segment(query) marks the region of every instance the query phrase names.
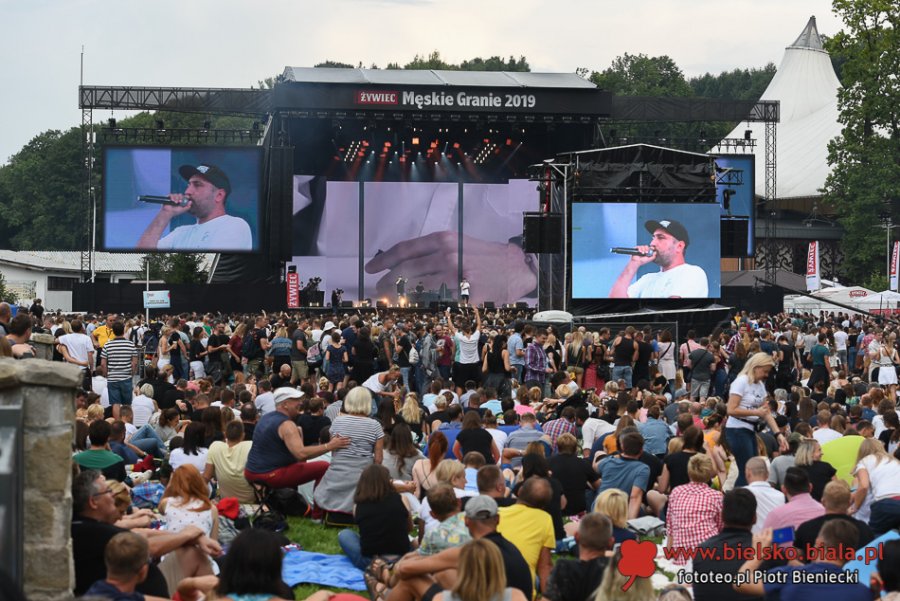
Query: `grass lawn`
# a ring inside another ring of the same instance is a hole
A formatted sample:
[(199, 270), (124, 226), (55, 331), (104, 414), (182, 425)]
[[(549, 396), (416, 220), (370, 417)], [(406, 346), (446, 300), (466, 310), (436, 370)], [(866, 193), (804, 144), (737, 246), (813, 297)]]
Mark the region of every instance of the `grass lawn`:
[[(299, 543), (304, 551), (331, 554), (342, 554), (337, 539), (339, 528), (330, 528), (311, 522), (308, 518), (292, 517), (287, 517), (289, 528), (284, 534), (293, 542)], [(300, 600), (304, 599), (316, 591), (324, 589), (339, 592), (351, 592), (366, 597), (365, 591), (360, 592), (322, 586), (314, 584), (301, 584), (294, 588), (295, 599)]]
[[(342, 554), (337, 538), (340, 528), (331, 528), (316, 524), (306, 518), (294, 517), (287, 517), (289, 528), (284, 534), (293, 542), (300, 544), (304, 551), (331, 554)], [(331, 590), (337, 592), (349, 592), (367, 597), (365, 591), (352, 591), (313, 584), (301, 584), (294, 588), (295, 599), (302, 600), (319, 590)], [(662, 536), (648, 539), (657, 544), (661, 544)], [(671, 573), (666, 575), (670, 580), (674, 577)], [(553, 558), (554, 564), (558, 557), (554, 553)]]

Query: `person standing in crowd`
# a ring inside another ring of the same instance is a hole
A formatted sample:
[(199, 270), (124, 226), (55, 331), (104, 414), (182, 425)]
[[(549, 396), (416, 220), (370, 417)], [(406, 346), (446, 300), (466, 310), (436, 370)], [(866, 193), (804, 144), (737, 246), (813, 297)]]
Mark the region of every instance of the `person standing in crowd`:
[(525, 385), (529, 388), (536, 387), (540, 389), (544, 389), (548, 374), (553, 372), (544, 348), (547, 338), (547, 332), (543, 328), (536, 331), (531, 343), (526, 349), (524, 372), (523, 376)]
[(611, 346), (613, 357), (613, 362), (612, 377), (614, 381), (624, 380), (626, 388), (630, 389), (633, 385), (633, 366), (638, 357), (638, 345), (634, 340), (634, 336), (636, 331), (634, 327), (628, 326), (625, 331), (614, 339)]
[(517, 320), (513, 326), (513, 332), (509, 337), (507, 341), (507, 347), (510, 365), (515, 371), (513, 376), (519, 384), (524, 382), (523, 375), (525, 364), (525, 346), (522, 334), (525, 326), (524, 322)]
[(729, 418), (725, 425), (725, 438), (737, 463), (738, 475), (736, 486), (746, 486), (745, 470), (747, 461), (756, 454), (756, 425), (761, 421), (766, 422), (776, 435), (781, 453), (787, 451), (788, 447), (786, 438), (777, 425), (766, 401), (765, 381), (774, 364), (773, 356), (762, 353), (755, 353), (746, 363), (743, 369), (731, 386), (727, 407)]
[(464, 322), (460, 332), (456, 330), (448, 307), (445, 312), (448, 330), (456, 348), (456, 360), (453, 364), (453, 378), (456, 385), (458, 394), (464, 394), (466, 381), (472, 381), (477, 383), (481, 381), (481, 361), (479, 353), (479, 345), (482, 323), (478, 308), (474, 307), (475, 321), (474, 329), (469, 321)]

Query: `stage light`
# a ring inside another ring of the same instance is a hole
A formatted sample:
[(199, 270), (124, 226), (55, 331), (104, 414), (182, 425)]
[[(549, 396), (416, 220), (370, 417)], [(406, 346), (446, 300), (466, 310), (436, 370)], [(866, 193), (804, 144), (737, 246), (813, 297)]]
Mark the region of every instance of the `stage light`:
[(207, 120), (203, 122), (203, 128), (204, 130), (208, 130), (211, 129), (211, 121), (209, 120)]
[(391, 142), (387, 141), (384, 143), (384, 147), (387, 148), (391, 148), (392, 144)]
[(752, 130), (748, 129), (744, 131), (744, 139), (748, 141), (751, 140), (752, 134)]
[(115, 129), (117, 124), (117, 122), (115, 118), (112, 118), (108, 119), (108, 127), (111, 129)]
[(455, 149), (459, 149), (460, 147), (460, 143), (458, 142), (454, 142), (453, 144), (453, 148)]
[(165, 128), (165, 124), (163, 120), (157, 120), (155, 121), (155, 125), (157, 130), (164, 130)]
[(417, 136), (412, 138), (412, 145), (419, 145), (420, 141), (420, 138)]
[(513, 141), (512, 140), (511, 138), (507, 138), (506, 141), (506, 146), (511, 146)]
[(252, 124), (252, 129), (254, 132), (258, 132), (260, 128), (260, 124), (258, 121), (254, 121)]

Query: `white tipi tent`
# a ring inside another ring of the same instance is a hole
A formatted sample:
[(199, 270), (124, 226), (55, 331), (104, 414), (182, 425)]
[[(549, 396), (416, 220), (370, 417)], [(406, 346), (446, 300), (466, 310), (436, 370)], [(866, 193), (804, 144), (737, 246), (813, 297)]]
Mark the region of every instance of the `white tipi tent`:
[[(827, 143), (840, 134), (841, 126), (838, 121), (837, 95), (840, 85), (828, 54), (824, 49), (813, 15), (797, 39), (787, 48), (775, 75), (760, 100), (780, 100), (780, 121), (777, 125), (777, 199), (819, 196), (829, 170), (827, 162)], [(755, 193), (765, 196), (764, 123), (744, 123), (737, 126), (727, 137), (742, 138), (747, 129), (752, 130), (752, 137), (758, 141), (753, 153), (757, 155), (755, 163)]]

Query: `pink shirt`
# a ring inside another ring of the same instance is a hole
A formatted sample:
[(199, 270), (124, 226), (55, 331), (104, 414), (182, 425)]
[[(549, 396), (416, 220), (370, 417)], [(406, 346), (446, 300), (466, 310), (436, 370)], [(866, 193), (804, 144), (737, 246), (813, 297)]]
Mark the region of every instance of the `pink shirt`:
[(522, 415), (528, 413), (534, 414), (534, 409), (530, 405), (517, 403), (514, 408), (517, 415)]
[(824, 506), (813, 499), (810, 494), (800, 494), (793, 497), (785, 504), (770, 511), (766, 517), (762, 528), (780, 529), (778, 528), (792, 527), (796, 528), (804, 522), (821, 516), (825, 514)]

